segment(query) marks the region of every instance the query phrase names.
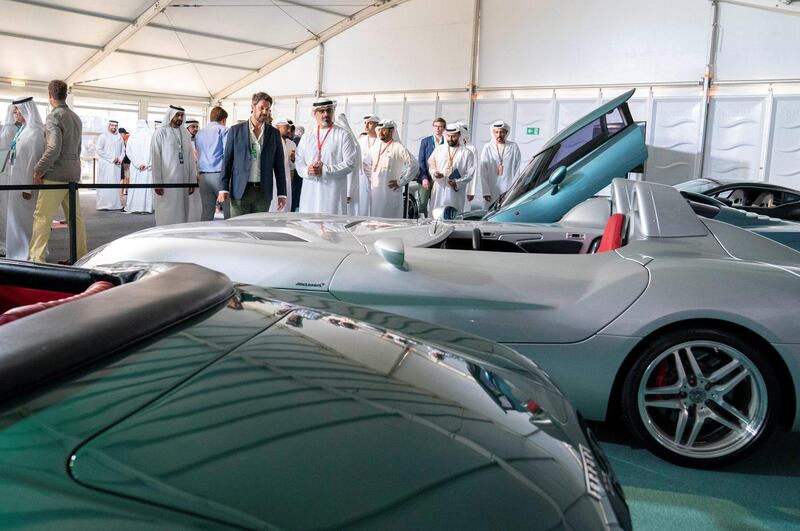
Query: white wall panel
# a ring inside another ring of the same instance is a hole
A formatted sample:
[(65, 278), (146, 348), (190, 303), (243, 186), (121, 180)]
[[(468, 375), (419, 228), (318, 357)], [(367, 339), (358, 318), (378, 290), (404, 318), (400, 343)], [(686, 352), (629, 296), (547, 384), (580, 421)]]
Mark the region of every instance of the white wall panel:
[(675, 184), (692, 178), (699, 151), (698, 142), (700, 131), (700, 117), (702, 105), (702, 98), (656, 98), (653, 102), (653, 123), (647, 123), (652, 142), (649, 148), (649, 156), (646, 169), (646, 180), (667, 184)]
[(482, 0), (481, 20), (479, 86), (532, 86), (570, 84), (591, 84), (686, 81), (699, 79), (704, 70), (711, 15), (710, 2), (693, 0), (616, 0), (612, 2), (588, 2), (584, 0)]
[[(551, 138), (556, 132), (553, 126), (553, 100), (515, 101), (514, 121), (511, 139), (519, 144), (521, 152), (523, 165), (542, 148), (545, 142)], [(539, 129), (539, 135), (527, 135), (528, 127)]]
[(324, 92), (344, 93), (348, 92), (456, 88), (463, 88), (469, 83), (473, 4), (471, 0), (412, 0), (368, 19), (325, 43), (325, 69), (323, 87)]
[(800, 61), (797, 56), (800, 49), (800, 17), (796, 14), (786, 14), (724, 3), (720, 3), (720, 31), (717, 58), (717, 80), (800, 79)]
[(709, 120), (711, 125), (706, 152), (703, 175), (707, 177), (757, 181), (761, 179), (760, 167), (765, 99), (756, 97), (726, 97), (712, 99), (709, 114)]
[(411, 101), (406, 103), (406, 118), (404, 142), (407, 148), (416, 156), (419, 151), (419, 146), (422, 139), (432, 134), (432, 122), (436, 117), (436, 101)]
[(439, 101), (439, 111), (437, 115), (445, 119), (448, 124), (454, 122), (459, 121), (468, 125), (469, 113), (469, 100), (465, 100)]
[(398, 128), (398, 134), (402, 136), (404, 133), (404, 101), (379, 102), (379, 101), (375, 103), (375, 113), (383, 120), (393, 120)]
[(773, 124), (772, 143), (768, 166), (768, 181), (780, 185), (800, 190), (800, 96), (795, 97), (776, 97), (773, 109)]

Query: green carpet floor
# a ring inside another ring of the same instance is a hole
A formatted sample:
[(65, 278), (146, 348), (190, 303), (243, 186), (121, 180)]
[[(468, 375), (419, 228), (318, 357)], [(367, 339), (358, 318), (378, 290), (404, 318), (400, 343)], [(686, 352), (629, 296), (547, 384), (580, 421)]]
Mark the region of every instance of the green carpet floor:
[(634, 528), (638, 530), (800, 530), (800, 433), (778, 433), (758, 452), (745, 461), (720, 470), (710, 471), (690, 469), (674, 466), (654, 456), (644, 449), (632, 447), (629, 440), (620, 439), (603, 432), (609, 428), (600, 427), (595, 429), (624, 489), (631, 512)]

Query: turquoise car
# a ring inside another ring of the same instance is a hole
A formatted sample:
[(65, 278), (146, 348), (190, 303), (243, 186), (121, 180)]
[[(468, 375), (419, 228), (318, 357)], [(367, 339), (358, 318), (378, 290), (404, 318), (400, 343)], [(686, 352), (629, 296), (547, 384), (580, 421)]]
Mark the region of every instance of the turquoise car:
[[(497, 200), (483, 217), (487, 221), (510, 222), (549, 223), (557, 222), (574, 206), (591, 197), (611, 183), (613, 178), (622, 177), (642, 166), (648, 155), (641, 127), (633, 120), (627, 102), (634, 93), (634, 88), (594, 110), (555, 135), (528, 163), (518, 176), (510, 189)], [(464, 218), (476, 218), (474, 214)]]

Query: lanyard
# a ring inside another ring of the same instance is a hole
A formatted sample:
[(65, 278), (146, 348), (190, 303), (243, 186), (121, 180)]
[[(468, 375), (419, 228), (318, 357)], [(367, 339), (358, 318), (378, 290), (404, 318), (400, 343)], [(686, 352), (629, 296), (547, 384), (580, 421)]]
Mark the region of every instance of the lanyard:
[(452, 169), (453, 165), (453, 161), (456, 154), (460, 146), (457, 146), (452, 152), (452, 156), (451, 153), (450, 146), (448, 143), (447, 147), (448, 151), (448, 169)]
[(496, 143), (496, 148), (500, 165), (502, 165), (503, 164), (503, 160), (504, 154), (507, 148), (507, 146), (505, 143), (501, 154), (499, 147), (499, 143)]
[(184, 163), (184, 158), (183, 147), (182, 136), (181, 131), (177, 128), (172, 128), (177, 137), (179, 149), (178, 155), (179, 163), (182, 164)]
[(373, 166), (373, 172), (377, 171), (378, 166), (382, 155), (385, 151), (393, 142), (393, 140), (391, 140), (383, 146), (379, 151), (379, 153), (376, 161)]
[(16, 144), (19, 138), (25, 127), (25, 123), (24, 125), (19, 126), (12, 140), (10, 147), (12, 162), (12, 164), (16, 154)]
[(332, 130), (333, 126), (330, 127), (322, 139), (320, 141), (320, 127), (318, 124), (317, 131), (317, 138), (318, 156), (318, 160), (321, 160), (322, 148), (328, 136)]

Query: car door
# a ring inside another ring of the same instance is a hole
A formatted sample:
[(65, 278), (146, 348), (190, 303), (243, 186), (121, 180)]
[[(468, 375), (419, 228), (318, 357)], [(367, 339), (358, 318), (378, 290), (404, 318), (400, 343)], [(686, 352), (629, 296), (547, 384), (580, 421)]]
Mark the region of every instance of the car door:
[[(485, 219), (493, 221), (542, 223), (556, 222), (573, 207), (609, 185), (614, 178), (626, 176), (628, 172), (643, 164), (648, 156), (643, 134), (638, 124), (633, 121), (627, 103), (633, 91), (629, 92), (593, 111), (563, 130), (547, 143), (542, 151), (533, 158), (521, 173), (503, 199)], [(560, 182), (551, 182), (558, 168), (566, 169)]]
[(338, 299), (462, 330), (502, 342), (515, 343), (566, 343), (580, 341), (594, 334), (623, 312), (646, 289), (648, 274), (644, 267), (613, 252), (585, 255), (518, 254), (433, 248), (406, 248), (405, 253), (405, 268), (397, 268), (375, 253), (347, 256), (331, 280), (330, 291)]

